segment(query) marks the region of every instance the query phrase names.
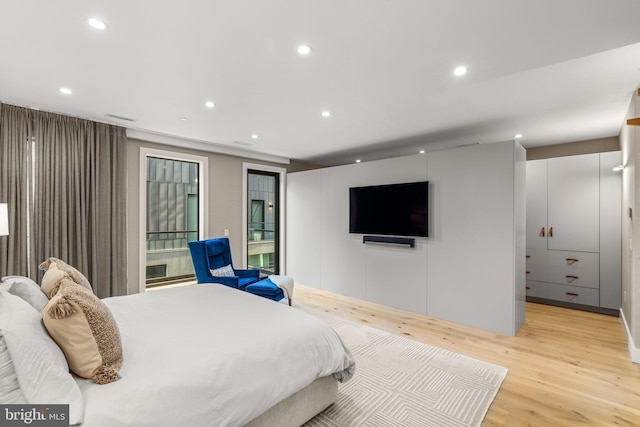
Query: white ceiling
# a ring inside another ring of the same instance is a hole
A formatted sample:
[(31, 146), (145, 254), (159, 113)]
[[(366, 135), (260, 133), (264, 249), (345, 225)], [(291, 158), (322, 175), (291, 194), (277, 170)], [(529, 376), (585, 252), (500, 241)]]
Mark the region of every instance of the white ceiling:
[[(453, 145), (504, 141), (521, 132), (525, 148), (618, 135), (635, 88), (640, 84), (640, 1), (636, 0), (187, 0), (175, 1), (147, 0), (16, 0), (3, 4), (0, 14), (0, 101), (122, 125), (140, 131), (243, 149), (236, 141), (252, 144), (248, 150), (330, 165), (412, 153)], [(86, 25), (89, 17), (101, 17), (110, 27), (102, 33)], [(302, 43), (314, 48), (309, 56), (300, 56), (295, 49)], [(468, 68), (467, 76), (454, 77), (453, 68), (464, 63)], [(106, 117), (107, 113), (136, 119), (133, 123)], [(64, 86), (73, 90), (73, 95), (63, 95), (57, 90)], [(217, 103), (212, 110), (203, 105), (208, 99)], [(331, 110), (331, 118), (320, 117), (322, 110)]]

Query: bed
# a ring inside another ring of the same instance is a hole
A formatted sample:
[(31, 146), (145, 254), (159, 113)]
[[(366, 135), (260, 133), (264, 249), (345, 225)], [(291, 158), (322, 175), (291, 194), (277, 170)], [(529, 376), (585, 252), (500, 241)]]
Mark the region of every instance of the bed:
[(221, 285), (196, 285), (103, 299), (117, 321), (122, 341), (123, 361), (118, 381), (100, 385), (88, 379), (74, 378), (82, 394), (84, 427), (157, 426), (299, 426), (334, 402), (337, 396), (337, 381), (349, 381), (355, 370), (353, 357), (337, 335), (325, 322), (294, 308)]

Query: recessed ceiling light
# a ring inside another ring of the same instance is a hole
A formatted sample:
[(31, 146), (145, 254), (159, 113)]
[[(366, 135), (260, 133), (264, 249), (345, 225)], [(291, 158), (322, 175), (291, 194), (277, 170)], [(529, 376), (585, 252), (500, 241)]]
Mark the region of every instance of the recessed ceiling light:
[(331, 115), (332, 114), (328, 111), (326, 110), (322, 112), (322, 116), (325, 117), (330, 117)]
[(72, 93), (72, 92), (69, 88), (63, 87), (62, 86), (59, 90), (60, 93), (67, 95), (71, 95)]
[(419, 154), (424, 154), (425, 152), (425, 150), (421, 150), (420, 149)]
[(179, 117), (178, 119), (181, 121), (187, 121), (187, 118), (185, 117)]
[(515, 140), (516, 139), (519, 139), (523, 137), (523, 135), (521, 134), (518, 134), (514, 135)]
[(214, 102), (210, 101), (206, 101), (208, 102), (205, 102), (205, 106), (209, 108), (214, 108), (215, 106)]
[(104, 30), (108, 28), (107, 24), (101, 20), (96, 18), (91, 18), (87, 19), (88, 24), (94, 28), (100, 30)]
[(356, 159), (355, 163), (356, 162), (357, 163), (361, 163), (361, 160), (360, 159)]
[(467, 68), (464, 66), (459, 66), (454, 69), (454, 75), (459, 76), (465, 75), (467, 72)]
[(251, 137), (253, 139), (257, 139), (260, 137), (256, 134), (252, 134)]
[(312, 49), (310, 46), (306, 45), (300, 45), (297, 49), (298, 53), (302, 55), (307, 55), (311, 53)]

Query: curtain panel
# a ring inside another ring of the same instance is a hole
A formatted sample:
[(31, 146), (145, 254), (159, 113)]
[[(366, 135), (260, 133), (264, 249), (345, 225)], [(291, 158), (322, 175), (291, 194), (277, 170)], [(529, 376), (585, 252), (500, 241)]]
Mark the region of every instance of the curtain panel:
[(28, 276), (27, 211), (31, 210), (29, 193), (28, 188), (31, 166), (28, 161), (32, 137), (32, 110), (5, 104), (0, 104), (0, 203), (8, 203), (9, 231), (9, 236), (0, 237), (0, 276), (7, 275), (13, 275)]
[[(126, 130), (120, 127), (52, 113), (28, 110), (31, 116), (26, 120), (31, 122), (33, 139), (33, 153), (28, 153), (29, 163), (33, 163), (32, 184), (32, 206), (29, 210), (30, 225), (29, 252), (29, 272), (34, 280), (39, 281), (43, 274), (36, 269), (39, 263), (52, 256), (61, 259), (74, 266), (88, 278), (97, 296), (101, 298), (126, 294), (126, 173), (125, 156)], [(26, 212), (16, 211), (16, 216), (27, 216)]]

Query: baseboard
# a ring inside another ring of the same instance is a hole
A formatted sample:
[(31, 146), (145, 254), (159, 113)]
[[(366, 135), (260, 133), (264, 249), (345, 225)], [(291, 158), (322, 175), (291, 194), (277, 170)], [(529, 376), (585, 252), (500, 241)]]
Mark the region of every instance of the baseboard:
[(640, 348), (636, 347), (623, 311), (620, 307), (620, 317), (624, 325), (627, 335), (628, 345), (630, 357), (632, 362), (636, 363), (640, 363)]
[(619, 310), (593, 306), (578, 304), (562, 301), (554, 300), (543, 298), (527, 296), (525, 301), (530, 302), (551, 305), (559, 307), (574, 309), (596, 313), (610, 315), (615, 316), (619, 316)]

